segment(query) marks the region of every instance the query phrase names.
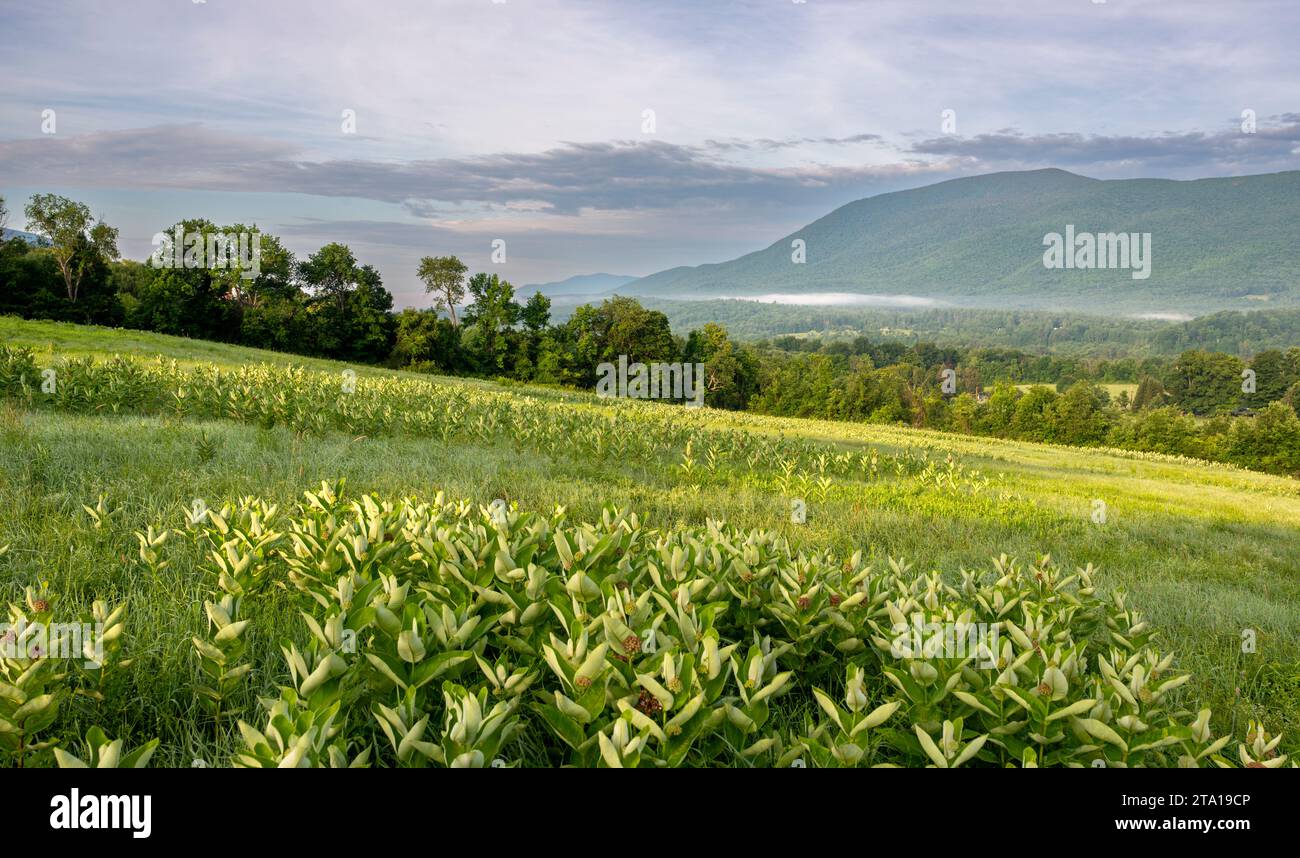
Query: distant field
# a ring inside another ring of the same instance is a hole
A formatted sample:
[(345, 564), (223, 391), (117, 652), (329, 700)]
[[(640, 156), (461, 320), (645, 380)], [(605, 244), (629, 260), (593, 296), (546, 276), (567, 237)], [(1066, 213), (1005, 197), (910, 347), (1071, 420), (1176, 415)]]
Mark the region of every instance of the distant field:
[[(1136, 391), (1139, 384), (1131, 383), (1099, 383), (1097, 386), (1105, 389), (1112, 399), (1119, 396), (1120, 393), (1127, 392), (1131, 398)], [(1017, 384), (1016, 387), (1022, 391), (1026, 391), (1035, 386), (1044, 386), (1055, 389), (1055, 385), (1043, 383), (1029, 383), (1025, 384)]]
[[(24, 587), (44, 582), (84, 609), (95, 596), (125, 599), (139, 643), (136, 671), (99, 709), (81, 700), (64, 712), (71, 725), (102, 724), (109, 733), (162, 738), (158, 761), (186, 766), (192, 758), (226, 759), (236, 739), (173, 717), (194, 669), (189, 640), (203, 632), (200, 551), (176, 548), (165, 575), (140, 574), (134, 532), (150, 525), (178, 528), (195, 497), (212, 506), (249, 494), (287, 505), (324, 481), (346, 478), (349, 495), (375, 491), (387, 497), (430, 498), (437, 492), (486, 504), (496, 497), (541, 513), (563, 504), (573, 521), (599, 520), (607, 503), (635, 511), (650, 528), (694, 527), (718, 517), (738, 527), (772, 529), (811, 550), (829, 549), (844, 557), (859, 549), (877, 567), (904, 557), (919, 571), (985, 568), (1002, 553), (1030, 562), (1048, 554), (1067, 570), (1092, 564), (1103, 589), (1124, 588), (1192, 678), (1186, 699), (1212, 707), (1217, 730), (1241, 732), (1252, 717), (1296, 735), (1300, 718), (1300, 482), (1213, 464), (1119, 451), (1067, 448), (888, 427), (786, 419), (635, 403), (610, 404), (579, 394), (434, 378), (451, 402), (473, 390), (508, 393), (517, 408), (537, 414), (539, 438), (547, 436), (545, 403), (610, 423), (611, 437), (635, 437), (651, 424), (807, 445), (805, 462), (846, 453), (897, 457), (908, 464), (875, 477), (821, 475), (806, 464), (783, 478), (770, 461), (748, 475), (742, 467), (708, 465), (709, 447), (688, 448), (696, 464), (684, 471), (681, 447), (654, 458), (590, 452), (589, 439), (570, 439), (543, 451), (539, 441), (461, 435), (447, 442), (395, 432), (382, 438), (332, 430), (316, 435), (234, 419), (182, 419), (164, 414), (73, 413), (11, 404), (0, 411), (0, 542), (0, 601), (21, 600)], [(142, 333), (0, 319), (0, 344), (33, 346), (40, 364), (65, 356), (160, 356), (190, 365), (211, 362), (229, 368), (255, 362), (307, 366), (333, 376), (345, 365)], [(253, 638), (253, 688), (267, 696), (283, 678), (276, 633)], [(122, 511), (106, 529), (94, 529), (82, 509), (103, 495)], [(791, 497), (807, 500), (807, 523), (790, 523)], [(365, 378), (429, 378), (357, 367)], [(1242, 653), (1244, 630), (1255, 634), (1255, 652)], [(1103, 524), (1092, 518), (1099, 499), (1108, 510)], [(1133, 385), (1107, 385), (1113, 395)]]

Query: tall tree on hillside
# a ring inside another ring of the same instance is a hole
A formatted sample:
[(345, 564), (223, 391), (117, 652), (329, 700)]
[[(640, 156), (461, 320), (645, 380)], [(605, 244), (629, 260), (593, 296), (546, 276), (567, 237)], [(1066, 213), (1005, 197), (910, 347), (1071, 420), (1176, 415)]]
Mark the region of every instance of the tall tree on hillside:
[(434, 309), (447, 311), (454, 327), (459, 325), (455, 311), (455, 305), (464, 299), (465, 285), (464, 279), (468, 269), (455, 255), (435, 257), (426, 256), (421, 259), (417, 273), (418, 277), (425, 283), (426, 293), (434, 294)]
[(268, 300), (292, 297), (298, 290), (293, 280), (297, 266), (294, 256), (282, 243), (277, 236), (261, 232), (255, 225), (249, 229), (240, 223), (215, 229), (218, 233), (230, 237), (249, 235), (248, 253), (252, 255), (251, 238), (255, 233), (258, 241), (256, 259), (258, 270), (256, 276), (249, 278), (241, 268), (233, 266), (212, 270), (211, 277), (219, 284), (224, 294), (244, 308), (255, 307)]
[(0, 195), (0, 231), (2, 231), (7, 221), (7, 216), (8, 214), (4, 198)]
[(673, 336), (666, 314), (646, 309), (632, 297), (617, 296), (606, 300), (598, 307), (584, 305), (577, 308), (566, 324), (574, 340), (574, 367), (580, 375), (580, 385), (595, 386), (598, 365), (603, 362), (617, 362), (620, 356), (626, 356), (629, 363), (658, 361), (673, 362), (680, 360), (680, 348)]
[(1139, 411), (1162, 405), (1166, 396), (1163, 386), (1157, 379), (1150, 375), (1143, 375), (1133, 397), (1131, 406), (1132, 410)]
[(170, 237), (179, 232), (184, 238), (178, 246), (159, 244), (143, 270), (131, 266), (119, 268), (113, 284), (123, 289), (117, 297), (126, 309), (126, 327), (175, 335), (229, 342), (238, 340), (241, 321), (239, 306), (227, 297), (228, 287), (223, 278), (238, 275), (238, 270), (215, 268), (216, 260), (207, 256), (208, 243), (222, 231), (209, 220), (199, 218), (184, 220), (167, 228), (161, 235)]
[(370, 265), (364, 265), (357, 270), (356, 287), (347, 297), (347, 314), (338, 322), (342, 335), (337, 357), (371, 363), (378, 363), (389, 356), (393, 347), (396, 324), (392, 314), (393, 296), (383, 285), (379, 272)]
[(93, 220), (89, 209), (86, 205), (55, 194), (36, 194), (25, 208), (28, 226), (51, 243), (50, 250), (63, 277), (69, 301), (75, 304), (85, 272), (98, 263), (114, 260), (118, 257), (117, 240), (118, 230), (107, 225), (102, 219)]
[(1258, 353), (1252, 358), (1249, 368), (1255, 372), (1255, 392), (1243, 391), (1245, 404), (1253, 408), (1262, 409), (1271, 402), (1279, 400), (1283, 397), (1290, 386), (1298, 380), (1289, 367), (1286, 357), (1280, 350), (1267, 350)]
[(465, 323), (474, 326), (481, 346), (478, 350), (480, 359), (485, 367), (495, 371), (506, 369), (506, 356), (509, 349), (508, 331), (518, 323), (522, 309), (514, 299), (514, 287), (507, 281), (501, 279), (495, 274), (477, 273), (468, 281), (467, 288), (474, 301), (466, 308)]
[(332, 300), (340, 313), (345, 312), (348, 294), (353, 291), (358, 281), (359, 272), (355, 256), (347, 246), (339, 243), (332, 243), (326, 245), (299, 264), (299, 273), (304, 283), (318, 296)]
[[(551, 300), (539, 291), (533, 294), (522, 308), (519, 317), (524, 329), (522, 349), (526, 352), (516, 364), (516, 371), (526, 370), (528, 374), (523, 377), (532, 378), (537, 374), (538, 362), (541, 358), (543, 349), (543, 340), (550, 322)], [(553, 380), (559, 365), (553, 356), (548, 366), (546, 377)]]
[(1054, 403), (1046, 415), (1051, 425), (1051, 441), (1079, 446), (1102, 444), (1110, 428), (1110, 420), (1105, 409), (1106, 401), (1103, 389), (1085, 380), (1074, 382)]
[(1242, 361), (1235, 356), (1198, 350), (1190, 350), (1181, 354), (1171, 369), (1166, 387), (1175, 405), (1198, 416), (1229, 411), (1236, 407), (1242, 395)]
[(683, 352), (683, 362), (703, 364), (705, 372), (706, 402), (712, 406), (736, 410), (743, 409), (758, 389), (758, 363), (751, 351), (737, 347), (723, 326), (711, 322), (689, 333)]
[(459, 331), (449, 320), (438, 315), (435, 311), (406, 308), (395, 316), (395, 341), (392, 355), (398, 366), (409, 367), (413, 365), (422, 370), (434, 368), (441, 373), (452, 373), (463, 371), (464, 365)]
[(529, 299), (521, 311), (520, 318), (526, 330), (535, 335), (540, 334), (549, 324), (551, 308), (551, 300), (541, 292), (535, 292)]

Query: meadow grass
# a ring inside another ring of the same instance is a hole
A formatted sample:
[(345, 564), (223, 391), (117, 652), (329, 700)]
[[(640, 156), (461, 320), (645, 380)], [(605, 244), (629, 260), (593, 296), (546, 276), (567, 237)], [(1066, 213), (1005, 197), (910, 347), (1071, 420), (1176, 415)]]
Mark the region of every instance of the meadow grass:
[[(1193, 676), (1187, 697), (1214, 710), (1217, 729), (1239, 734), (1250, 717), (1295, 736), (1300, 724), (1300, 487), (1295, 481), (1202, 462), (1112, 450), (1086, 450), (888, 427), (775, 418), (712, 411), (693, 417), (714, 428), (801, 439), (830, 451), (926, 452), (934, 460), (956, 455), (965, 470), (955, 485), (915, 471), (878, 480), (838, 479), (823, 489), (779, 485), (771, 475), (728, 468), (684, 474), (678, 460), (596, 459), (565, 449), (548, 455), (510, 443), (397, 436), (370, 439), (332, 431), (318, 437), (224, 420), (188, 420), (150, 415), (67, 414), (6, 404), (0, 412), (0, 548), (0, 602), (20, 600), (23, 587), (46, 581), (71, 607), (86, 608), (94, 597), (127, 601), (135, 663), (100, 704), (77, 699), (62, 716), (76, 733), (97, 722), (112, 736), (161, 737), (158, 763), (188, 765), (191, 759), (221, 759), (229, 753), (230, 736), (201, 727), (189, 689), (197, 670), (188, 641), (207, 627), (201, 606), (207, 590), (196, 551), (171, 550), (169, 568), (152, 574), (137, 560), (134, 533), (150, 524), (179, 527), (194, 497), (214, 506), (224, 499), (253, 494), (286, 504), (323, 481), (346, 478), (349, 492), (428, 498), (438, 491), (484, 503), (499, 497), (543, 513), (563, 504), (575, 520), (597, 519), (607, 503), (636, 511), (649, 526), (669, 528), (721, 518), (740, 527), (780, 529), (801, 545), (849, 554), (859, 549), (876, 562), (903, 556), (920, 571), (987, 568), (990, 558), (1004, 554), (1029, 560), (1048, 554), (1067, 568), (1092, 564), (1102, 587), (1124, 589), (1161, 632), (1163, 644)], [(6, 345), (54, 346), (54, 355), (151, 355), (230, 366), (267, 360), (335, 371), (344, 365), (156, 335), (2, 319), (0, 333)], [(268, 695), (283, 678), (279, 639), (300, 633), (288, 604), (271, 601), (264, 610), (277, 634), (253, 633), (253, 692)], [(588, 395), (528, 388), (527, 394), (582, 409), (597, 407)], [(103, 495), (121, 511), (96, 530), (81, 508)], [(789, 498), (808, 492), (808, 521), (800, 526), (790, 522)], [(1107, 505), (1104, 524), (1091, 518), (1096, 499)], [(1242, 652), (1241, 636), (1254, 631), (1255, 653)]]

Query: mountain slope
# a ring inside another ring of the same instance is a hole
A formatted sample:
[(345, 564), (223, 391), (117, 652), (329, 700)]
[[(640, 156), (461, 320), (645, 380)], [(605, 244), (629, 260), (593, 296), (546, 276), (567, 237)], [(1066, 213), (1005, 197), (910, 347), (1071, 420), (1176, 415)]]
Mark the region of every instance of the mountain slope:
[(603, 273), (576, 275), (560, 281), (523, 286), (519, 291), (524, 295), (539, 291), (548, 296), (591, 296), (607, 294), (638, 278), (628, 275), (616, 275)]
[[(1043, 307), (1103, 310), (1190, 312), (1300, 304), (1300, 266), (1294, 246), (1300, 221), (1300, 171), (1252, 176), (1181, 181), (1152, 179), (1098, 180), (1053, 169), (989, 174), (863, 199), (846, 205), (764, 249), (725, 263), (669, 269), (623, 286), (625, 293), (668, 297), (757, 296), (766, 293), (845, 292), (932, 297), (967, 306)], [(1079, 232), (1134, 232), (1151, 234), (1151, 275), (1145, 280), (1133, 280), (1128, 270), (1059, 270), (1043, 266), (1044, 235), (1063, 233), (1069, 223)], [(793, 239), (806, 241), (806, 264), (795, 264), (791, 259)]]
[(29, 232), (7, 228), (4, 228), (0, 230), (0, 240), (9, 240), (15, 238), (20, 238), (26, 241), (30, 244), (37, 245), (45, 244), (46, 240), (40, 236)]

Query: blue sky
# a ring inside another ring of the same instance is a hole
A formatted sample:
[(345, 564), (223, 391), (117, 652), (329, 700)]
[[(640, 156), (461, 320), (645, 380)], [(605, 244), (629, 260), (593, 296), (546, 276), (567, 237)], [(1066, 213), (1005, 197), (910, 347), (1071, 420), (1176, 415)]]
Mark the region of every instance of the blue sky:
[[(605, 0), (385, 0), (381, 3), (148, 0), (115, 4), (46, 1), (6, 7), (0, 19), (0, 195), (8, 200), (11, 227), (22, 228), (22, 204), (34, 192), (55, 191), (83, 200), (121, 230), (120, 248), (127, 257), (145, 258), (153, 234), (183, 217), (258, 224), (301, 254), (340, 240), (379, 270), (401, 306), (426, 303), (413, 271), (421, 255), (451, 253), (520, 285), (598, 271), (643, 275), (675, 265), (720, 261), (764, 246), (845, 202), (872, 194), (995, 170), (1059, 167), (1099, 178), (1146, 176), (1192, 178), (1300, 169), (1300, 4), (1290, 0), (1106, 1), (783, 0), (668, 2)], [(492, 240), (506, 240), (506, 263), (491, 264)], [(1243, 134), (1241, 113), (1255, 111), (1256, 133)], [(42, 133), (45, 110), (54, 110), (54, 133)], [(344, 110), (355, 112), (355, 133), (344, 132)]]

